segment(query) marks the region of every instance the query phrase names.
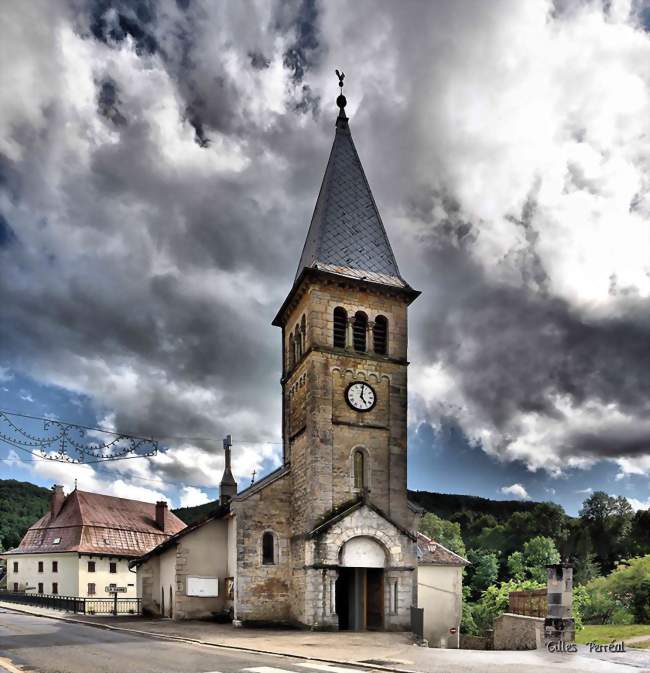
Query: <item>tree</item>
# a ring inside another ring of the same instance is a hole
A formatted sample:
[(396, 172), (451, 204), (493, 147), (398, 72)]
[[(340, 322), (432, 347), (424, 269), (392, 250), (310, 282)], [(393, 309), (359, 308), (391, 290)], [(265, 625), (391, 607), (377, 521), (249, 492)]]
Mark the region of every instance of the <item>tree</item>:
[(515, 551), (507, 558), (507, 565), (509, 578), (518, 581), (523, 581), (525, 574), (524, 555), (519, 551)]
[(632, 547), (632, 541), (630, 537), (632, 529), (633, 511), (628, 501), (622, 496), (614, 497), (598, 490), (585, 500), (579, 514), (582, 522), (589, 529), (597, 558), (602, 567), (606, 570), (612, 569), (617, 561), (629, 555)]
[(555, 564), (560, 562), (560, 556), (555, 544), (551, 538), (543, 536), (537, 536), (525, 543), (523, 551), (523, 557), (526, 573), (530, 578), (538, 582), (545, 582), (547, 579), (547, 570), (546, 566), (550, 564)]
[(429, 512), (423, 516), (420, 522), (419, 527), (420, 532), (446, 547), (452, 551), (462, 556), (466, 556), (466, 551), (461, 532), (460, 525), (441, 518), (434, 514)]
[(478, 594), (483, 591), (496, 582), (498, 577), (499, 563), (496, 553), (483, 550), (470, 550), (469, 555), (473, 571), (469, 580), (469, 585), (474, 593)]

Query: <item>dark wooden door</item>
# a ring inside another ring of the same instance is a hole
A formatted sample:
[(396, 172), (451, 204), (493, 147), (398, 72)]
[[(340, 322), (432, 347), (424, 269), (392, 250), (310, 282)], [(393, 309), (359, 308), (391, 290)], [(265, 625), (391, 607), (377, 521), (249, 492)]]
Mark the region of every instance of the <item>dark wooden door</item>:
[(366, 622), (366, 629), (375, 630), (383, 628), (384, 616), (384, 583), (383, 579), (384, 571), (380, 568), (368, 568), (366, 572), (367, 581)]

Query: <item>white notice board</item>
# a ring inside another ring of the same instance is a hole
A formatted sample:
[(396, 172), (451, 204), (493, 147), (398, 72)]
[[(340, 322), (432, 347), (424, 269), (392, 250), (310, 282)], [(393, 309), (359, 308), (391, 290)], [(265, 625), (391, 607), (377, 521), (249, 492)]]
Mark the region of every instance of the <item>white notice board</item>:
[(214, 577), (204, 577), (188, 576), (186, 582), (186, 595), (191, 596), (212, 597), (216, 597), (219, 595), (218, 590), (218, 578)]

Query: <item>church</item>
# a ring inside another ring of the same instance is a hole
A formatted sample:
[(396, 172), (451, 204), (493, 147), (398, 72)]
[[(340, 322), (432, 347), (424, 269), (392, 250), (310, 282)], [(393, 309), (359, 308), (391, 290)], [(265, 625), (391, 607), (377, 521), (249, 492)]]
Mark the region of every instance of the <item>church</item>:
[(225, 441), (226, 465), (220, 493), (220, 507), (203, 521), (182, 530), (130, 565), (137, 568), (144, 610), (181, 619), (222, 614), (238, 623), (285, 623), (320, 629), (410, 630), (410, 607), (417, 604), (417, 519), (420, 511), (407, 500), (407, 343), (408, 307), (419, 295), (401, 275), (352, 138), (341, 87), (334, 140), (293, 285), (272, 323), (282, 331), (283, 466), (239, 493), (230, 469), (230, 444)]

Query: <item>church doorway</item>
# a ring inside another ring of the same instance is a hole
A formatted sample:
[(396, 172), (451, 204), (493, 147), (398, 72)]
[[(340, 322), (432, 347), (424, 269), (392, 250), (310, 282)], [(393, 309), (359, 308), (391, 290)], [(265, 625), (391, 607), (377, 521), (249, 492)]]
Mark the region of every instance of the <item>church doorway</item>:
[(341, 550), (338, 575), (336, 586), (336, 611), (339, 618), (339, 630), (381, 630), (384, 626), (384, 577), (385, 553), (382, 547), (371, 538), (360, 537), (349, 540)]

